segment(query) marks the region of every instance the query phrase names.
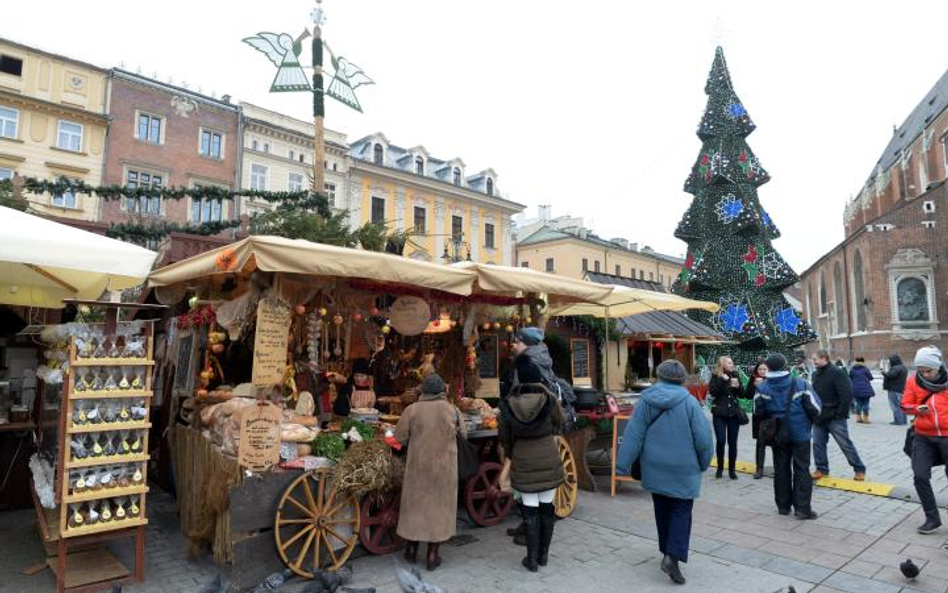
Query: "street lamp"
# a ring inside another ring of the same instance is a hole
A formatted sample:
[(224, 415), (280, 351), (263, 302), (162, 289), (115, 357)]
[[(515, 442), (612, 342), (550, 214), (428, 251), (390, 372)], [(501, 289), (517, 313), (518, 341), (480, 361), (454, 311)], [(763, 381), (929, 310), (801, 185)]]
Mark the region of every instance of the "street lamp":
[(450, 243), (453, 253), (449, 253), (448, 244), (445, 245), (442, 257), (446, 264), (455, 263), (462, 261), (461, 253), (463, 248), (467, 249), (466, 261), (472, 261), (471, 254), (471, 245), (463, 241), (463, 232), (452, 236)]

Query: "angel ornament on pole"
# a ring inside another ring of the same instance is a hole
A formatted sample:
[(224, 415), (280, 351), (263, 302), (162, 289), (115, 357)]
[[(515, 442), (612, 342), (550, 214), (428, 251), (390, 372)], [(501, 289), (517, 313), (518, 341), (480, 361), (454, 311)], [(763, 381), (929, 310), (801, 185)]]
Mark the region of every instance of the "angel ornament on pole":
[[(360, 86), (374, 83), (361, 69), (342, 56), (337, 56), (325, 45), (330, 55), (333, 73), (328, 89), (324, 90), (323, 79), (323, 42), (321, 28), (327, 19), (320, 0), (316, 0), (316, 6), (310, 14), (314, 25), (311, 33), (307, 28), (295, 39), (287, 33), (261, 32), (254, 36), (242, 40), (262, 53), (278, 68), (269, 92), (311, 92), (313, 97), (313, 112), (315, 131), (315, 151), (313, 165), (313, 182), (312, 192), (321, 194), (325, 191), (324, 96), (325, 94), (362, 113), (362, 109), (354, 90)], [(301, 60), (303, 41), (312, 36), (312, 82), (307, 76)]]

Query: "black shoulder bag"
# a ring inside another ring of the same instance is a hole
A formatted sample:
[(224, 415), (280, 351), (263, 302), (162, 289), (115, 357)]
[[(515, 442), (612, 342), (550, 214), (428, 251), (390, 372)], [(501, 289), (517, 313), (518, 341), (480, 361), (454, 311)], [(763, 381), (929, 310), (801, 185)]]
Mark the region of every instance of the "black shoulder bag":
[[(912, 457), (915, 435), (914, 430), (914, 419), (911, 426), (907, 430), (902, 451), (910, 458)], [(918, 405), (926, 405), (934, 394), (933, 392), (929, 392), (929, 395)]]
[(764, 419), (760, 424), (758, 432), (758, 439), (766, 446), (774, 446), (785, 442), (789, 442), (789, 427), (790, 415), (795, 385), (795, 381), (791, 378), (790, 388), (787, 395), (787, 402), (785, 410), (785, 417), (775, 416)]
[(647, 423), (646, 431), (643, 440), (643, 445), (638, 457), (636, 459), (632, 464), (630, 470), (630, 476), (637, 481), (642, 481), (642, 467), (641, 462), (642, 452), (644, 452), (644, 438), (647, 437), (648, 430), (661, 416), (666, 410), (662, 409), (658, 414)]

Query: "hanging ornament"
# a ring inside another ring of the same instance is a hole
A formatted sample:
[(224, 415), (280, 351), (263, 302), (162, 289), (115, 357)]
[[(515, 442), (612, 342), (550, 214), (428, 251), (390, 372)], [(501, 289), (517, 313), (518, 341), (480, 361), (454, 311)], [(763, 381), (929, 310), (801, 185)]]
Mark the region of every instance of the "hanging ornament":
[(325, 317), (328, 313), (328, 309), (324, 307), (321, 307), (319, 310), (319, 314), (321, 317)]
[(344, 320), (343, 316), (339, 314), (335, 314), (333, 318), (333, 323), (338, 326), (343, 324)]
[(375, 317), (379, 316), (380, 312), (381, 311), (377, 308), (378, 307), (372, 306), (369, 312), (371, 316)]
[(303, 315), (306, 313), (306, 309), (305, 305), (301, 304), (300, 304), (296, 306), (295, 311), (297, 315)]
[(360, 313), (354, 313), (352, 316), (353, 321), (358, 322), (364, 321), (363, 320), (363, 315)]

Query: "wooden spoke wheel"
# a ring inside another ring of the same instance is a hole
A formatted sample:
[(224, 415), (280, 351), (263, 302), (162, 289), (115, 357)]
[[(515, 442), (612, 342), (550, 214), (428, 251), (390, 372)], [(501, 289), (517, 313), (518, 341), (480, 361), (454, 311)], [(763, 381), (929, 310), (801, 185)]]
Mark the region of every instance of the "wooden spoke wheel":
[(509, 513), (513, 506), (514, 501), (511, 493), (502, 492), (500, 485), (500, 476), (503, 466), (495, 462), (482, 462), (479, 467), (477, 474), (466, 481), (464, 496), (465, 506), (471, 518), (479, 526), (492, 526), (501, 523)]
[(282, 561), (297, 574), (305, 578), (312, 578), (315, 569), (336, 570), (343, 566), (353, 550), (358, 539), (360, 514), (359, 503), (356, 497), (339, 493), (334, 485), (331, 470), (322, 468), (303, 474), (291, 483), (280, 499), (275, 520), (274, 533), (278, 553)]
[(361, 514), (359, 536), (361, 543), (366, 550), (375, 555), (383, 555), (391, 553), (401, 548), (404, 542), (397, 534), (397, 528), (400, 506), (400, 491), (384, 493), (373, 493), (364, 499), (361, 505)]
[(571, 449), (566, 439), (561, 436), (556, 436), (556, 440), (560, 459), (564, 473), (564, 481), (556, 490), (554, 500), (555, 514), (561, 519), (569, 516), (576, 507), (578, 495), (578, 475), (576, 461)]

